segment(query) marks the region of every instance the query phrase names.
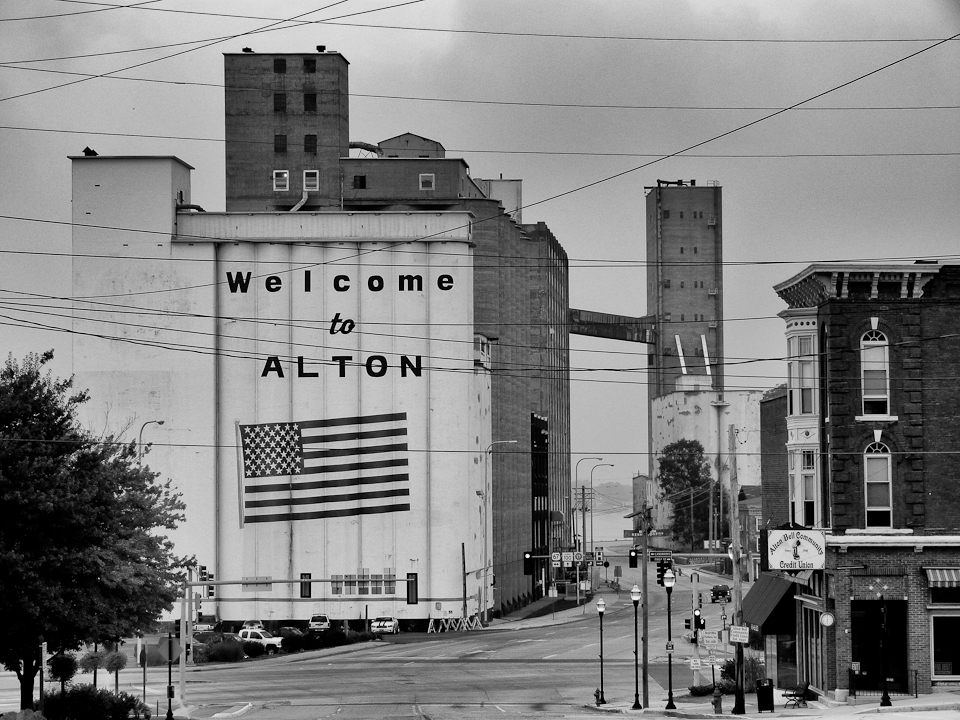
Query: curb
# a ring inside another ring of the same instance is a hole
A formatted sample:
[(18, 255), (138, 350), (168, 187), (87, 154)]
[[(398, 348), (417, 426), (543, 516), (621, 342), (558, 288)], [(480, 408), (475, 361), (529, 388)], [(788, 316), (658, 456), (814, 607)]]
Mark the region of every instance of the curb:
[(244, 705), (237, 708), (239, 709), (216, 713), (210, 717), (219, 718), (237, 717), (249, 711), (253, 707), (251, 703), (247, 703)]

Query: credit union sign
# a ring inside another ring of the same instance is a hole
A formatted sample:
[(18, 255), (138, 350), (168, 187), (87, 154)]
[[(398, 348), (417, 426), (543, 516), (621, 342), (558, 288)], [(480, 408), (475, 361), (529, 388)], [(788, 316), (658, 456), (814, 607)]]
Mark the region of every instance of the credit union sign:
[(825, 569), (825, 532), (819, 530), (793, 529), (789, 530), (769, 530), (768, 535), (767, 552), (770, 570), (795, 571)]

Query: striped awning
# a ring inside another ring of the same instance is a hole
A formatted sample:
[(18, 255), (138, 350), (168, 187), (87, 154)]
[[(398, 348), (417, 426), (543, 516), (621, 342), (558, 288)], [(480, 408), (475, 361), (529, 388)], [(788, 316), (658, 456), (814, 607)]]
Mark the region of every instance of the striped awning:
[(925, 568), (929, 587), (960, 587), (960, 568)]

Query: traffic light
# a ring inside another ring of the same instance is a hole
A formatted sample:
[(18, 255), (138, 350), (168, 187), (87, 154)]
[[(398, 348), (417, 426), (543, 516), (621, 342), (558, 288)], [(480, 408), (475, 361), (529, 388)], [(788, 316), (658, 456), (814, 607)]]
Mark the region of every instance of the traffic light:
[(406, 604), (410, 605), (414, 605), (418, 604), (418, 573), (407, 573), (406, 592)]
[(207, 580), (207, 567), (201, 564), (198, 568), (199, 577), (199, 581), (203, 582)]
[(664, 586), (664, 578), (667, 567), (667, 563), (662, 560), (658, 560), (657, 565), (657, 584), (663, 586)]
[(698, 593), (698, 607), (702, 608), (703, 604), (703, 593), (701, 592), (702, 593)]
[[(216, 585), (209, 585), (205, 587), (207, 588), (206, 595), (207, 598), (215, 598), (215, 593)], [(215, 579), (213, 573), (208, 573), (205, 579), (212, 582)]]
[(523, 552), (523, 575), (535, 575), (534, 565), (534, 561), (532, 552)]
[[(693, 630), (696, 631), (700, 630), (702, 627), (702, 614), (700, 609), (695, 609), (693, 612)], [(698, 640), (695, 633), (694, 640), (698, 645)]]
[(692, 629), (691, 620), (690, 618), (684, 618), (684, 629), (688, 630)]
[(634, 548), (629, 549), (629, 568), (638, 568), (638, 551)]

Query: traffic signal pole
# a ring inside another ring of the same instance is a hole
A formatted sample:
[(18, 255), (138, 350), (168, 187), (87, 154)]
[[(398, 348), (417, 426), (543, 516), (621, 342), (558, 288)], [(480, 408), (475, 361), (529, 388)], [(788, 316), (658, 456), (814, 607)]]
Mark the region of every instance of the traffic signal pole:
[(642, 634), (642, 687), (643, 699), (642, 703), (644, 708), (649, 708), (649, 692), (647, 671), (648, 667), (648, 599), (650, 596), (648, 590), (648, 534), (649, 528), (645, 511), (642, 516), (641, 525), (643, 531), (641, 535), (641, 554), (642, 568), (641, 572), (643, 593)]

